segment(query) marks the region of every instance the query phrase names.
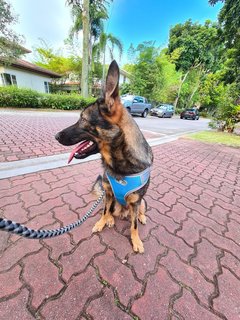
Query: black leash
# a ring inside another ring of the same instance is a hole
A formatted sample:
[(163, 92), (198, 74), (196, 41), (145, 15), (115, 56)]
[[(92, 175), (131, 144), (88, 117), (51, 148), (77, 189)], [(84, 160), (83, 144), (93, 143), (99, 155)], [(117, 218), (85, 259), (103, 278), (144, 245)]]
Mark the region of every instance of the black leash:
[(103, 191), (99, 198), (96, 201), (84, 216), (78, 220), (66, 226), (57, 229), (51, 230), (34, 230), (27, 227), (19, 223), (17, 223), (13, 221), (1, 218), (0, 219), (0, 231), (4, 231), (12, 233), (31, 239), (35, 239), (50, 238), (54, 237), (59, 236), (71, 230), (80, 225), (87, 220), (87, 219), (92, 213), (103, 199), (104, 195), (105, 195), (105, 191)]

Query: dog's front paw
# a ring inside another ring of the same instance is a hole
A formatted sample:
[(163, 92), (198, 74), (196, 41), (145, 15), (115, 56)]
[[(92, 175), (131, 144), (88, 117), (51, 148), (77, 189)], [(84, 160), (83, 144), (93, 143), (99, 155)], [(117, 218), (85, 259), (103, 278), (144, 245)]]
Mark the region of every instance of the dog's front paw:
[(144, 247), (142, 241), (141, 242), (140, 238), (132, 240), (133, 245), (133, 249), (135, 252), (144, 253)]
[(106, 224), (109, 228), (113, 227), (115, 222), (114, 221), (114, 217), (113, 216), (109, 216), (106, 222)]
[(92, 233), (101, 232), (105, 225), (105, 222), (104, 222), (100, 220), (94, 225), (94, 226), (92, 230)]
[(147, 220), (145, 215), (143, 214), (139, 214), (138, 217), (138, 219), (140, 222), (141, 223), (144, 225), (145, 225)]

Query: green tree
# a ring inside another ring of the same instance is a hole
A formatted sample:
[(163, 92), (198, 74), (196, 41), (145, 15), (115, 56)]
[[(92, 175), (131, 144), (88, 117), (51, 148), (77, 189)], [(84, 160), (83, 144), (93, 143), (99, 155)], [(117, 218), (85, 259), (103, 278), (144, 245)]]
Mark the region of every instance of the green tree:
[(54, 52), (54, 50), (50, 47), (49, 47), (45, 41), (41, 39), (40, 46), (35, 48), (34, 51), (34, 63), (39, 66), (53, 71), (58, 73), (62, 75), (64, 80), (64, 78), (68, 78), (70, 74), (74, 74), (76, 76), (77, 80), (80, 80), (81, 76), (81, 71), (82, 59), (77, 56), (73, 55), (71, 55), (67, 57), (65, 57), (58, 53)]
[(151, 42), (146, 42), (139, 44), (135, 50), (137, 55), (136, 62), (134, 66), (132, 76), (133, 76), (132, 81), (132, 90), (135, 94), (144, 96), (149, 99), (153, 99), (153, 91), (156, 85), (157, 78), (156, 75), (157, 65), (156, 58), (158, 54), (158, 49), (154, 47), (154, 42), (150, 41)]
[(126, 71), (131, 74), (133, 73), (134, 68), (134, 64), (132, 64), (128, 63), (128, 64), (123, 65), (122, 69)]
[[(82, 72), (82, 84), (88, 84), (88, 65), (93, 66), (92, 59), (92, 49), (94, 44), (97, 40), (103, 30), (103, 21), (108, 19), (108, 14), (107, 7), (110, 1), (104, 0), (67, 0), (67, 5), (71, 6), (71, 10), (73, 19), (73, 25), (70, 31), (70, 39), (73, 39), (74, 35), (78, 35), (79, 31), (83, 30), (85, 24), (86, 28), (89, 23), (89, 29), (88, 36), (84, 31), (84, 36), (83, 55), (84, 63), (83, 64), (84, 72)], [(86, 3), (90, 4), (89, 5), (89, 10), (86, 11)], [(90, 19), (86, 22), (86, 18)], [(89, 78), (92, 78), (92, 74), (91, 74)], [(85, 59), (89, 60), (85, 62)]]
[(112, 34), (107, 34), (103, 32), (102, 31), (99, 38), (99, 42), (94, 45), (93, 50), (93, 56), (97, 58), (98, 61), (101, 56), (102, 56), (102, 86), (104, 85), (106, 68), (105, 64), (107, 49), (109, 53), (111, 58), (112, 61), (114, 58), (114, 49), (117, 48), (119, 52), (120, 59), (123, 51), (123, 45), (120, 39), (116, 37)]
[(131, 94), (132, 94), (132, 88), (130, 83), (125, 83), (127, 82), (123, 83), (120, 87), (120, 95)]
[(89, 85), (88, 86), (89, 76), (89, 51), (90, 45), (89, 47), (90, 41), (89, 43), (90, 31), (90, 26), (89, 5), (89, 0), (83, 0), (82, 22), (83, 24), (83, 41), (82, 62), (82, 67), (81, 88), (81, 95), (85, 98), (87, 98), (89, 93), (88, 89)]
[[(236, 123), (240, 121), (240, 18), (240, 0), (221, 0), (223, 5), (220, 11), (218, 18), (221, 30), (221, 38), (225, 45), (225, 52), (224, 52), (221, 66), (218, 72), (212, 75), (212, 88), (208, 89), (208, 81), (205, 81), (203, 88), (201, 88), (201, 95), (203, 99), (203, 103), (206, 103), (206, 98), (209, 98), (209, 101), (215, 103), (215, 108), (213, 126), (217, 125), (218, 128), (232, 132)], [(219, 0), (209, 0), (210, 5), (215, 5)]]
[(201, 84), (202, 78), (202, 73), (201, 69), (195, 68), (197, 69), (191, 69), (185, 82), (182, 84), (181, 93), (178, 104), (179, 108), (183, 108), (190, 107), (199, 103), (199, 88)]
[(222, 33), (222, 38), (225, 43), (228, 50), (225, 51), (225, 62), (224, 67), (223, 80), (227, 83), (232, 83), (236, 82), (238, 90), (240, 91), (240, 17), (240, 0), (209, 0), (210, 5), (214, 5), (219, 1), (223, 2), (223, 6), (219, 14), (218, 19), (221, 27)]
[(178, 89), (180, 81), (181, 73), (176, 71), (176, 67), (175, 64), (170, 61), (170, 57), (167, 54), (167, 49), (163, 49), (159, 55), (156, 59), (157, 66), (156, 73), (156, 83), (153, 92), (153, 99), (158, 102), (173, 103), (177, 94)]
[[(100, 35), (103, 30), (103, 22), (109, 18), (108, 13), (108, 5), (112, 0), (106, 1), (108, 0), (90, 0), (90, 8), (89, 12), (90, 18), (90, 33), (91, 39), (89, 39), (92, 45), (99, 39)], [(78, 32), (82, 30), (83, 26), (83, 5), (82, 0), (67, 0), (66, 2), (71, 8), (71, 12), (73, 20), (73, 25), (70, 30), (70, 38), (73, 38)]]
[(215, 73), (211, 73), (207, 74), (202, 82), (200, 87), (199, 90), (200, 100), (202, 107), (203, 108), (208, 110), (211, 114), (215, 114), (218, 105), (219, 105), (223, 95), (225, 88), (224, 89), (224, 84), (221, 80), (221, 72), (217, 72)]
[(128, 47), (127, 56), (128, 60), (130, 64), (134, 64), (136, 61), (136, 51), (132, 43), (131, 42), (129, 49)]
[(12, 59), (16, 59), (17, 58), (22, 54), (24, 53), (24, 49), (20, 46), (23, 42), (23, 36), (20, 35), (13, 31), (12, 26), (13, 25), (17, 23), (18, 21), (17, 17), (13, 15), (12, 10), (12, 8), (8, 1), (4, 0), (0, 0), (0, 57), (3, 58), (6, 63), (10, 62)]
[(222, 48), (219, 42), (219, 30), (217, 24), (206, 21), (204, 25), (197, 23), (193, 23), (190, 19), (183, 24), (178, 24), (171, 28), (170, 32), (170, 36), (168, 48), (168, 54), (174, 55), (176, 49), (178, 52), (178, 56), (175, 57), (175, 61), (177, 69), (180, 69), (185, 72), (194, 67), (201, 66), (206, 69), (213, 69), (217, 67), (219, 62), (218, 59), (222, 52)]
[(168, 47), (168, 53), (171, 57), (172, 61), (176, 64), (176, 69), (182, 72), (182, 76), (175, 102), (176, 107), (181, 94), (182, 86), (193, 69), (199, 69), (203, 75), (204, 74), (212, 70), (216, 70), (218, 68), (221, 61), (220, 57), (222, 53), (223, 47), (219, 40), (219, 29), (217, 25), (208, 21), (203, 25), (188, 20), (183, 24), (176, 24), (170, 31), (170, 37)]
[(214, 5), (218, 2), (222, 2), (223, 3), (223, 7), (220, 11), (218, 18), (220, 23), (223, 30), (223, 35), (227, 42), (228, 47), (233, 47), (237, 44), (239, 44), (240, 30), (240, 0), (209, 0), (210, 5)]
[(240, 122), (240, 104), (238, 104), (239, 95), (236, 87), (236, 83), (232, 84), (229, 84), (225, 86), (223, 86), (222, 90), (219, 95), (219, 102), (218, 106), (214, 115), (214, 119), (211, 123), (212, 128), (217, 128), (222, 131), (226, 131), (232, 133), (234, 130), (236, 123)]
[(155, 47), (154, 42), (150, 41), (139, 44), (136, 49), (131, 45), (132, 56), (134, 56), (135, 64), (128, 64), (122, 67), (123, 69), (129, 72), (132, 76), (132, 80), (131, 85), (126, 85), (121, 88), (123, 93), (131, 93), (145, 96), (153, 102), (165, 102), (172, 103), (176, 96), (180, 80), (181, 73), (176, 71), (176, 65), (170, 61), (170, 58), (167, 54), (167, 49), (163, 49), (159, 54), (159, 49)]

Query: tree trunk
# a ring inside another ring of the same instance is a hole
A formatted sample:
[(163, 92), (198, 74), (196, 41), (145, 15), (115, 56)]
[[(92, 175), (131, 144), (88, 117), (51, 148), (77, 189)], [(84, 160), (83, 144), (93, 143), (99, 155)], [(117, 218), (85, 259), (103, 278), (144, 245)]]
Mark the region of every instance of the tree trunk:
[(195, 88), (194, 88), (192, 93), (189, 99), (189, 103), (192, 104), (192, 100), (195, 94), (199, 87), (200, 83), (199, 82)]
[(180, 86), (179, 87), (177, 96), (174, 102), (174, 105), (175, 109), (176, 109), (180, 95), (182, 86), (186, 79), (188, 74), (189, 74), (190, 70), (188, 70), (182, 79), (180, 83)]
[(82, 68), (81, 89), (81, 95), (85, 98), (89, 97), (88, 96), (88, 87), (89, 67), (89, 43), (90, 35), (89, 14), (89, 0), (83, 0), (83, 10), (82, 14), (83, 26), (83, 47)]
[(93, 65), (92, 48), (93, 44), (92, 43), (92, 38), (90, 35), (89, 46), (89, 91), (88, 93), (90, 97), (92, 95), (93, 87)]
[(102, 90), (104, 93), (105, 87), (105, 63), (106, 49), (106, 45), (104, 46), (103, 55), (103, 63), (102, 78)]

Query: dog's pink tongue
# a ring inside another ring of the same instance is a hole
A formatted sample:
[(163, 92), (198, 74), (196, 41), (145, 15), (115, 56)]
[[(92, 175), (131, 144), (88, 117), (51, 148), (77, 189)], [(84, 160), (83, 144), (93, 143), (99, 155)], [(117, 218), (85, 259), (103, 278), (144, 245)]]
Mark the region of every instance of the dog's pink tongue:
[(71, 162), (76, 152), (78, 151), (79, 147), (78, 145), (77, 147), (73, 149), (68, 159), (68, 164)]
[(77, 153), (83, 149), (88, 143), (89, 142), (85, 141), (83, 142), (74, 148), (71, 153), (68, 159), (68, 164), (71, 162), (74, 157), (75, 153)]

